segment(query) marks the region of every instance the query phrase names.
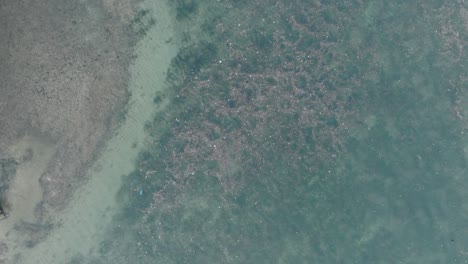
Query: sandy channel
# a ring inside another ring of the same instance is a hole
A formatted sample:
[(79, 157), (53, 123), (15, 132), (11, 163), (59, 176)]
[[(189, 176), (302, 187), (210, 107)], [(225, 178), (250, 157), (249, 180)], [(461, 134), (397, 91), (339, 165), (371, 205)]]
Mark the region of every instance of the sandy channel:
[[(66, 263), (72, 258), (78, 255), (87, 256), (94, 255), (93, 249), (97, 248), (106, 229), (119, 207), (116, 201), (116, 195), (121, 185), (122, 176), (134, 171), (134, 162), (144, 143), (145, 137), (144, 124), (154, 116), (155, 111), (161, 111), (164, 107), (164, 103), (157, 109), (153, 101), (155, 94), (165, 89), (166, 74), (172, 58), (176, 57), (178, 50), (176, 43), (170, 40), (175, 38), (172, 19), (165, 1), (152, 1), (143, 3), (143, 8), (152, 10), (156, 23), (138, 45), (136, 49), (136, 59), (131, 69), (132, 75), (129, 88), (132, 94), (128, 107), (126, 119), (106, 145), (104, 150), (89, 172), (90, 180), (82, 189), (78, 190), (68, 208), (54, 217), (54, 227), (44, 241), (31, 248), (23, 246), (10, 249), (10, 257), (11, 263), (33, 264), (42, 264)], [(35, 194), (31, 199), (40, 202), (40, 197)], [(34, 217), (25, 213), (24, 217)]]

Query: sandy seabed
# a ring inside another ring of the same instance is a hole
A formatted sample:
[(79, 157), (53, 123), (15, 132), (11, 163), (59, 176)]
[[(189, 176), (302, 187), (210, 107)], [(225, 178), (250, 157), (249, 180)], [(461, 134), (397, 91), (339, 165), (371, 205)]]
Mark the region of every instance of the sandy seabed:
[[(42, 140), (36, 137), (27, 135), (11, 147), (10, 153), (19, 157), (31, 149), (34, 154), (31, 160), (20, 164), (17, 169), (17, 175), (8, 194), (12, 204), (19, 205), (12, 207), (9, 218), (0, 224), (0, 237), (8, 249), (0, 261), (7, 263), (48, 263), (66, 263), (76, 255), (92, 256), (99, 243), (102, 234), (119, 207), (116, 201), (116, 195), (121, 186), (121, 177), (135, 169), (134, 162), (145, 141), (144, 125), (154, 114), (157, 109), (153, 101), (156, 93), (165, 89), (166, 73), (172, 58), (179, 52), (176, 43), (170, 40), (175, 37), (168, 8), (163, 1), (153, 1), (149, 3), (143, 3), (142, 8), (151, 10), (157, 22), (137, 44), (135, 54), (136, 58), (130, 70), (131, 75), (129, 89), (131, 95), (125, 120), (111, 136), (86, 174), (89, 180), (74, 193), (66, 208), (52, 215), (40, 217), (49, 221), (38, 222), (35, 215), (41, 214), (37, 211), (43, 201), (43, 193), (39, 179), (56, 153), (56, 144)], [(159, 111), (165, 106), (161, 103)], [(33, 234), (36, 240), (30, 240)]]

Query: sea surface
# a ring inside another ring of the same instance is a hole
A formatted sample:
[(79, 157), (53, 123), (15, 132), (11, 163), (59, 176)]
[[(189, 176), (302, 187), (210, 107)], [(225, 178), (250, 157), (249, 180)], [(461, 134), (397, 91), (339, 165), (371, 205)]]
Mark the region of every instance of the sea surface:
[(132, 70), (131, 98), (125, 122), (98, 161), (97, 177), (70, 207), (76, 220), (30, 251), (31, 263), (298, 263), (380, 263), (468, 263), (468, 52), (468, 4), (461, 0), (332, 1), (328, 0), (145, 0), (134, 22), (138, 26), (154, 20), (150, 27), (142, 27)]

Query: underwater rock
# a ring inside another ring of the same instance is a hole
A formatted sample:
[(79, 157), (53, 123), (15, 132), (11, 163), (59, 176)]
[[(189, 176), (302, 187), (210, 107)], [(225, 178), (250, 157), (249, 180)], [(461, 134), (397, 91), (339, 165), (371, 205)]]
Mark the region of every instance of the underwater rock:
[(5, 198), (4, 197), (9, 187), (11, 181), (15, 175), (16, 174), (16, 170), (18, 163), (17, 161), (11, 158), (7, 158), (9, 159), (0, 159), (0, 203), (2, 203)]

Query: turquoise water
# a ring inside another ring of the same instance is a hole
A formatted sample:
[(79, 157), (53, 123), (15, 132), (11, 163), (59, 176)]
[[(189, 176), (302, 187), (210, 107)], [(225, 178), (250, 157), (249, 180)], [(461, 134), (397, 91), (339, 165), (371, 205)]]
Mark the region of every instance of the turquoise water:
[(468, 255), (467, 135), (467, 56), (464, 50), (468, 26), (467, 5), (460, 1), (319, 1), (305, 0), (213, 1), (180, 0), (170, 2), (183, 42), (181, 52), (173, 61), (167, 80), (172, 87), (167, 93), (155, 98), (155, 108), (166, 98), (171, 103), (146, 126), (148, 145), (137, 162), (138, 169), (127, 177), (118, 198), (124, 207), (115, 219), (97, 253), (98, 257), (77, 256), (71, 263), (467, 263)]

